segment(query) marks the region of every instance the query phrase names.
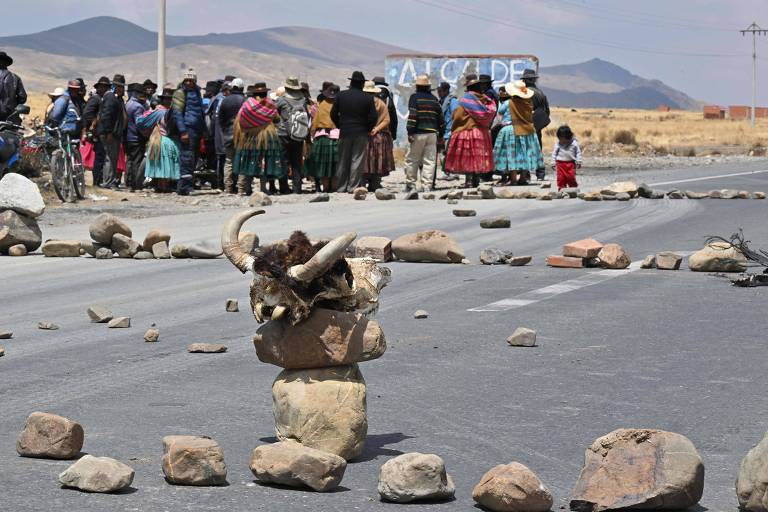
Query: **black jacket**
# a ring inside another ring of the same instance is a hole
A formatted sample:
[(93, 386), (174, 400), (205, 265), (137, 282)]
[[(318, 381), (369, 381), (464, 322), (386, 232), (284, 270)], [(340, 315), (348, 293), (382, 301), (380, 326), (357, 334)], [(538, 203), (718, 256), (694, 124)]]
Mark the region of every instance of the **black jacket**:
[(550, 124), (550, 109), (546, 95), (537, 87), (528, 87), (534, 91), (534, 95), (532, 99), (533, 107), (533, 120), (535, 129), (539, 132), (545, 128)]
[(100, 112), (102, 97), (97, 94), (93, 94), (87, 101), (83, 110), (82, 118), (83, 124), (86, 130), (90, 130), (93, 123), (98, 117)]
[(13, 115), (17, 106), (21, 104), (25, 104), (27, 100), (27, 95), (20, 77), (6, 69), (0, 71), (0, 121), (5, 120), (20, 122), (18, 116)]
[(350, 88), (339, 93), (335, 101), (331, 111), (331, 119), (340, 130), (340, 137), (350, 137), (367, 134), (375, 127), (378, 119), (373, 95), (364, 92), (360, 89)]
[(107, 91), (103, 96), (101, 106), (97, 132), (100, 135), (106, 135), (111, 134), (121, 139), (126, 129), (125, 122), (127, 116), (123, 99), (111, 91)]
[(221, 104), (218, 108), (217, 127), (221, 130), (223, 141), (226, 147), (230, 147), (232, 143), (234, 123), (236, 117), (241, 107), (245, 100), (243, 93), (238, 91), (232, 91), (232, 93), (222, 99)]

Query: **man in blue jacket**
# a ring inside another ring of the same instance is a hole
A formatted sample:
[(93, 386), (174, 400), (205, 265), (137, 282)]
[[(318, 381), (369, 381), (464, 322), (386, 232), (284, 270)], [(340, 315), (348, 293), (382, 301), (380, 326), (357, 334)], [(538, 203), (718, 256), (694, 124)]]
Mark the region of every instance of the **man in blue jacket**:
[(191, 67), (185, 74), (181, 86), (173, 95), (172, 107), (176, 128), (179, 134), (180, 156), (180, 179), (177, 186), (177, 195), (189, 195), (193, 190), (193, 174), (199, 154), (200, 141), (205, 129), (204, 112), (201, 90), (197, 85), (197, 75)]
[(80, 86), (78, 80), (70, 80), (68, 83), (68, 88), (66, 92), (56, 100), (51, 114), (49, 118), (48, 124), (53, 127), (58, 127), (72, 138), (76, 140), (80, 138), (81, 126), (81, 116), (83, 105), (79, 94)]
[(134, 83), (129, 85), (128, 90), (129, 99), (126, 105), (127, 119), (126, 142), (125, 146), (126, 164), (126, 185), (131, 192), (142, 189), (144, 180), (142, 164), (146, 147), (146, 139), (142, 133), (140, 133), (137, 127), (137, 119), (141, 117), (146, 111), (147, 90), (144, 84)]

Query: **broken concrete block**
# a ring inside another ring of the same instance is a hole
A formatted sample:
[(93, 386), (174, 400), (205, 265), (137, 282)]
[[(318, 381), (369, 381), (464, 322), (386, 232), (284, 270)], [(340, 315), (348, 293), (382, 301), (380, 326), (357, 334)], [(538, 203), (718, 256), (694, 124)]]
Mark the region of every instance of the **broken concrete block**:
[(597, 257), (604, 245), (600, 241), (589, 238), (569, 243), (563, 246), (563, 256), (579, 258), (592, 258)]
[(584, 266), (583, 262), (583, 258), (572, 257), (555, 255), (551, 255), (546, 258), (546, 264), (551, 267), (568, 268), (581, 268)]

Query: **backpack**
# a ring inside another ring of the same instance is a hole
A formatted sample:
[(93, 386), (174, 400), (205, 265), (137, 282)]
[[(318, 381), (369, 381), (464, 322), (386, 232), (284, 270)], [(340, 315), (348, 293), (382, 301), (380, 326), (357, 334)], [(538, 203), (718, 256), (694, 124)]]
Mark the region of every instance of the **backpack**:
[(310, 131), (311, 121), (309, 114), (307, 111), (306, 106), (299, 108), (295, 107), (291, 104), (291, 112), (288, 121), (288, 133), (291, 139), (295, 141), (303, 141), (307, 139)]

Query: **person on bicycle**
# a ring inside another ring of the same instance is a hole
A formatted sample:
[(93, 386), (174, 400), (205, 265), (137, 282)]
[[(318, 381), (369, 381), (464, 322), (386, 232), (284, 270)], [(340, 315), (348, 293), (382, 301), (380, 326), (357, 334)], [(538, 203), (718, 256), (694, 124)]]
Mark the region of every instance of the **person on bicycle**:
[(24, 88), (21, 78), (7, 69), (13, 63), (13, 59), (3, 51), (0, 51), (0, 121), (8, 121), (19, 124), (22, 122), (19, 116), (15, 111), (17, 106), (25, 104), (27, 100), (27, 94)]
[(80, 93), (80, 83), (76, 80), (69, 80), (67, 90), (55, 101), (52, 113), (48, 121), (48, 125), (52, 127), (59, 127), (63, 133), (67, 133), (75, 139), (78, 139), (82, 128), (81, 123), (81, 116), (84, 107)]

